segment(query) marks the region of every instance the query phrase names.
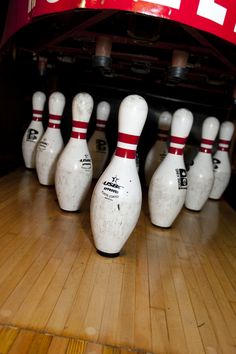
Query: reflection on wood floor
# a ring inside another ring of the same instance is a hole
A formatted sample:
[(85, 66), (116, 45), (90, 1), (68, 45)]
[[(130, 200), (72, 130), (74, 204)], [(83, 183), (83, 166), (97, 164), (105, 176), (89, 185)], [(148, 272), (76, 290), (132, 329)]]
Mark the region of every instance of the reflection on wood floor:
[[(145, 191), (142, 212), (137, 226), (124, 248), (120, 257), (113, 259), (107, 259), (97, 255), (93, 244), (89, 219), (89, 196), (80, 213), (69, 213), (61, 211), (57, 203), (54, 187), (41, 187), (34, 172), (21, 169), (0, 178), (0, 322), (2, 326), (0, 333), (0, 353), (36, 353), (30, 349), (16, 350), (17, 346), (24, 348), (32, 348), (42, 341), (42, 350), (37, 353), (101, 353), (108, 351), (114, 351), (124, 353), (129, 350), (157, 353), (190, 354), (236, 354), (236, 213), (223, 201), (209, 201), (199, 214), (183, 209), (172, 228), (165, 230), (152, 226), (149, 219)], [(73, 345), (79, 349), (73, 349)]]

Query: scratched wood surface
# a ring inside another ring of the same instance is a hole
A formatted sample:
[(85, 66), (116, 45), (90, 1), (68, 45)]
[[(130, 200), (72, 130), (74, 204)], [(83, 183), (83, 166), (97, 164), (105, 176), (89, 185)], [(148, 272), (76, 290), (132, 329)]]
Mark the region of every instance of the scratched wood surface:
[(153, 353), (187, 354), (236, 354), (236, 212), (223, 201), (209, 201), (199, 214), (183, 209), (172, 228), (164, 230), (151, 225), (149, 218), (145, 190), (142, 210), (138, 224), (119, 257), (114, 259), (107, 259), (97, 255), (93, 243), (89, 219), (89, 195), (80, 212), (66, 213), (59, 209), (54, 188), (40, 186), (35, 172), (21, 169), (0, 178), (0, 353), (34, 353), (34, 347), (40, 346), (40, 353), (101, 353), (111, 351), (124, 353), (129, 350)]

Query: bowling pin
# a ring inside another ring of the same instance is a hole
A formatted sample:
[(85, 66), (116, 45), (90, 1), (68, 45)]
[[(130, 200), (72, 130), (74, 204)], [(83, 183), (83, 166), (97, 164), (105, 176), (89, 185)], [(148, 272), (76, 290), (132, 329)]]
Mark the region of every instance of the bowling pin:
[(167, 154), (168, 149), (167, 142), (168, 136), (168, 132), (170, 128), (172, 117), (172, 115), (167, 111), (165, 111), (160, 114), (158, 122), (158, 130), (157, 139), (153, 146), (148, 153), (145, 162), (144, 168), (145, 178), (147, 186), (150, 184), (150, 181), (153, 174), (161, 162)]
[(89, 138), (88, 147), (91, 155), (93, 166), (93, 178), (98, 179), (104, 169), (109, 153), (109, 149), (106, 137), (105, 130), (106, 125), (110, 112), (110, 105), (107, 101), (103, 101), (98, 104), (96, 114), (96, 128), (90, 139)]
[(140, 182), (136, 166), (136, 150), (140, 135), (147, 117), (148, 107), (146, 102), (140, 95), (128, 95), (120, 104), (118, 118), (118, 140), (116, 150), (109, 164), (99, 179), (94, 189), (91, 200), (90, 215), (92, 231), (96, 248), (99, 254), (109, 257), (113, 257), (118, 256), (120, 251), (132, 232), (138, 220), (140, 214), (142, 199), (142, 194)]
[(87, 194), (92, 180), (92, 162), (88, 148), (86, 137), (89, 120), (93, 109), (93, 98), (87, 93), (79, 93), (74, 98), (72, 104), (72, 116), (73, 116), (71, 136), (66, 146), (60, 156), (57, 163), (55, 178), (55, 187), (58, 200), (61, 209), (68, 211), (74, 211), (79, 210), (80, 206)]
[(231, 165), (229, 157), (229, 145), (233, 135), (234, 129), (234, 125), (231, 121), (226, 121), (221, 124), (219, 135), (218, 149), (217, 150), (213, 157), (213, 163), (214, 181), (210, 196), (211, 199), (220, 199), (226, 188), (230, 180), (231, 172)]
[(26, 130), (22, 140), (22, 151), (24, 162), (26, 167), (31, 169), (35, 168), (35, 160), (37, 144), (40, 140), (44, 132), (44, 128), (43, 126), (42, 119), (44, 107), (46, 100), (46, 95), (42, 92), (38, 91), (33, 94), (32, 101), (32, 114), (33, 112), (32, 120)]
[(49, 100), (49, 121), (48, 126), (42, 138), (38, 144), (36, 154), (36, 169), (39, 181), (43, 185), (54, 185), (55, 172), (57, 160), (64, 146), (63, 140), (60, 129), (61, 117), (64, 109), (65, 103), (65, 98), (63, 94), (59, 92), (55, 92), (50, 95)]
[(189, 209), (195, 211), (199, 211), (202, 209), (208, 198), (212, 188), (214, 180), (213, 168), (212, 157), (212, 147), (217, 134), (219, 129), (219, 122), (217, 118), (213, 117), (209, 117), (204, 120), (202, 128), (202, 135), (200, 149), (193, 161), (187, 174), (188, 178), (188, 187), (186, 195), (185, 206)]
[(168, 149), (168, 153), (154, 173), (151, 179), (148, 194), (148, 199), (151, 221), (154, 225), (162, 227), (170, 227), (180, 212), (184, 204), (187, 188), (187, 175), (184, 162), (183, 153), (185, 144), (193, 123), (193, 114), (188, 110), (183, 108), (177, 110), (173, 115), (171, 127), (170, 145)]

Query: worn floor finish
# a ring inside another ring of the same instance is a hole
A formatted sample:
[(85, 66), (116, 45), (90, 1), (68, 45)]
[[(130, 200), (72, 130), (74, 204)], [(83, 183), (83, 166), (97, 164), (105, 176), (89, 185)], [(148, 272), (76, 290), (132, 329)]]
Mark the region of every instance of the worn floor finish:
[[(180, 354), (236, 354), (236, 213), (224, 202), (209, 201), (202, 212), (196, 213), (183, 209), (173, 227), (165, 230), (152, 226), (149, 219), (145, 195), (141, 215), (137, 226), (119, 258), (107, 259), (96, 254), (93, 244), (89, 219), (89, 198), (80, 213), (66, 213), (59, 210), (54, 189), (40, 186), (34, 172), (22, 169), (0, 178), (0, 353), (35, 353), (30, 349), (16, 350), (18, 344), (30, 348), (41, 341), (43, 349), (39, 353), (55, 352), (50, 348), (60, 342), (62, 346), (54, 353), (100, 353), (107, 352), (126, 353), (129, 349), (141, 352)], [(77, 343), (78, 348), (72, 351), (69, 343)]]

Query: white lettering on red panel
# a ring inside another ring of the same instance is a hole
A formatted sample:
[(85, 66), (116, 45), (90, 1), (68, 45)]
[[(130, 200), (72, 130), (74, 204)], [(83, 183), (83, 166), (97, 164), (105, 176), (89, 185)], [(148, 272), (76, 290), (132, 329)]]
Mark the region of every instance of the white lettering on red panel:
[(180, 8), (181, 0), (142, 0), (145, 2), (154, 3), (152, 4), (162, 5), (173, 8), (178, 9)]
[(200, 0), (197, 12), (198, 15), (202, 17), (206, 18), (219, 24), (222, 25), (224, 24), (225, 17), (226, 15), (227, 9), (222, 6), (218, 4), (216, 4), (214, 0)]

